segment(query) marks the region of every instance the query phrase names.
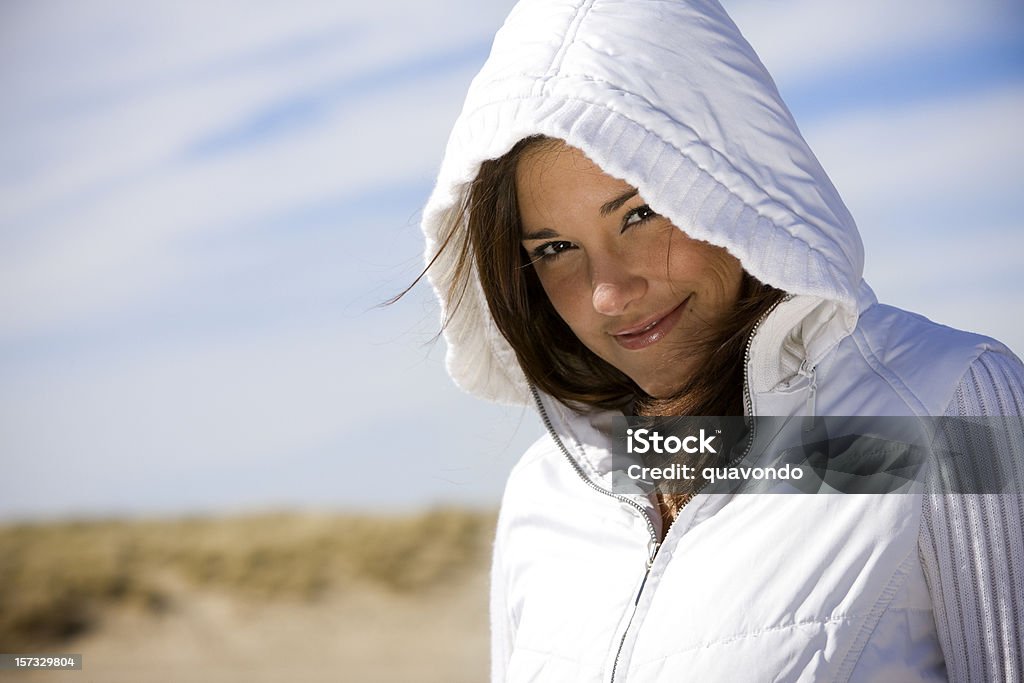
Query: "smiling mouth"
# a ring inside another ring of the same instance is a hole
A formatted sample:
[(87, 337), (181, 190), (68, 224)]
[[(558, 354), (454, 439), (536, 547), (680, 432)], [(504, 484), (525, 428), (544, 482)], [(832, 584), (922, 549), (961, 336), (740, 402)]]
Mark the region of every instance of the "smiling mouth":
[(655, 318), (611, 335), (619, 345), (628, 350), (637, 350), (645, 348), (659, 341), (670, 332), (678, 322), (692, 295), (691, 294), (673, 309)]

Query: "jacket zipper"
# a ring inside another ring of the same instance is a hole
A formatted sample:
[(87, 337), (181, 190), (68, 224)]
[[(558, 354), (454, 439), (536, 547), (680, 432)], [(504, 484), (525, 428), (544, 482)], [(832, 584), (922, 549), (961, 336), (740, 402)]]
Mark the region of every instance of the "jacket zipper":
[[(602, 488), (588, 478), (576, 460), (572, 456), (554, 429), (546, 410), (541, 401), (537, 389), (531, 384), (530, 389), (545, 427), (559, 449), (568, 460), (575, 471), (585, 484), (597, 491), (626, 503), (638, 511), (645, 520), (652, 542), (652, 549), (647, 560), (645, 572), (633, 602), (633, 608), (621, 637), (611, 671), (609, 682), (614, 683), (617, 669), (623, 648), (643, 590), (645, 586), (661, 543), (657, 536), (655, 525), (647, 511), (639, 504), (627, 497)], [(744, 354), (744, 402), (746, 413), (751, 419), (751, 435), (744, 453), (726, 464), (731, 467), (745, 459), (751, 450), (754, 440), (755, 427), (752, 398), (750, 391), (749, 365), (753, 341), (762, 323), (780, 304), (791, 299), (792, 295), (788, 294), (776, 302), (760, 316), (755, 324), (747, 341)], [(706, 481), (688, 500), (693, 500), (707, 485)], [(674, 520), (665, 531), (664, 538), (669, 534)]]
[(653, 520), (645, 508), (633, 500), (623, 495), (615, 493), (599, 486), (586, 476), (578, 462), (571, 455), (552, 425), (551, 421), (535, 387), (531, 384), (530, 389), (545, 427), (559, 449), (568, 460), (576, 473), (586, 485), (599, 492), (626, 503), (638, 511), (645, 520), (652, 544), (651, 550), (646, 565), (645, 573), (633, 602), (633, 608), (621, 638), (611, 672), (611, 681), (614, 682), (615, 672), (624, 642), (636, 610), (640, 596), (645, 585), (655, 558), (661, 544)]
[(530, 389), (545, 427), (559, 449), (568, 460), (576, 473), (586, 485), (599, 492), (626, 503), (638, 511), (645, 520), (654, 548), (651, 553), (648, 566), (653, 563), (653, 558), (660, 544), (655, 526), (653, 521), (643, 506), (626, 496), (612, 492), (599, 486), (588, 478), (577, 461), (572, 456), (555, 430), (544, 406), (540, 399), (537, 389), (531, 384)]

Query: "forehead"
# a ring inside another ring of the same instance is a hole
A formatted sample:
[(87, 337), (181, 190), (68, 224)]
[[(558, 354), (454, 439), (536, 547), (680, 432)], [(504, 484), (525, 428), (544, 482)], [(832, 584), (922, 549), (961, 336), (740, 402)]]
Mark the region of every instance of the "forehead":
[(598, 214), (602, 205), (632, 188), (628, 183), (607, 174), (581, 151), (560, 141), (552, 141), (525, 152), (516, 167), (516, 190), (520, 214), (524, 226), (538, 227), (540, 223), (564, 219), (570, 215)]

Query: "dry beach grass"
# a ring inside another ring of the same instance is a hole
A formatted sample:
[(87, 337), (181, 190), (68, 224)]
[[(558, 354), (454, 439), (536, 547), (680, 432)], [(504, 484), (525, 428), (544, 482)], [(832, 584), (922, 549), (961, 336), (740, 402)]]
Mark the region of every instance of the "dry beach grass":
[(475, 681), (485, 678), (487, 661), (486, 576), (494, 514), (445, 509), (397, 517), (283, 513), (236, 517), (163, 520), (113, 520), (0, 526), (0, 652), (83, 653), (83, 672), (0, 672), (2, 680), (150, 681), (209, 680)]

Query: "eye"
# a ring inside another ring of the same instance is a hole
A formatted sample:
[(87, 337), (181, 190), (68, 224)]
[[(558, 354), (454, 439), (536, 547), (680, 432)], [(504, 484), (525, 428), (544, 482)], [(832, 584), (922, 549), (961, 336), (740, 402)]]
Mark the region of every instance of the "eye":
[(555, 258), (565, 251), (575, 248), (571, 242), (565, 241), (551, 241), (540, 245), (530, 252), (533, 260), (550, 260)]
[(643, 205), (630, 210), (624, 215), (622, 225), (622, 232), (628, 228), (642, 223), (659, 215), (647, 205)]

